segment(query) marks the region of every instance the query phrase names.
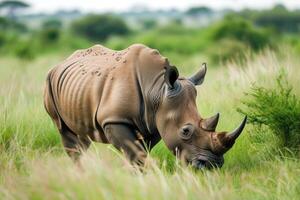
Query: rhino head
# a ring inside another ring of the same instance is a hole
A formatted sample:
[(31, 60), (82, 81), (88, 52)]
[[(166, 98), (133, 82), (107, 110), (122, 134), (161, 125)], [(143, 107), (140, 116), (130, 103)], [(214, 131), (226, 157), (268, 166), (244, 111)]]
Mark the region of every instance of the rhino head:
[(219, 167), (223, 166), (224, 160), (223, 155), (232, 147), (236, 140), (243, 130), (247, 120), (247, 116), (235, 130), (230, 133), (224, 132), (215, 132), (219, 118), (219, 114), (206, 119), (201, 118), (196, 107), (196, 101), (197, 91), (195, 86), (200, 85), (203, 83), (207, 68), (205, 63), (204, 65), (196, 74), (189, 78), (178, 78), (179, 76), (177, 69), (173, 66), (167, 68), (165, 74), (165, 84), (160, 105), (157, 111), (156, 118), (157, 127), (165, 144), (175, 155), (180, 157), (184, 161), (198, 169), (206, 168)]

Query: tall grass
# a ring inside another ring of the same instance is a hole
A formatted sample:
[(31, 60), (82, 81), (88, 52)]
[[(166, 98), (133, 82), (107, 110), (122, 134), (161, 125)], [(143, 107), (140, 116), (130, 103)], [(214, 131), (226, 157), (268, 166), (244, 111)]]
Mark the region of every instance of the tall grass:
[(11, 170), (4, 175), (5, 182), (0, 189), (3, 199), (197, 199), (201, 198), (210, 199), (297, 199), (299, 196), (299, 187), (300, 181), (298, 177), (300, 170), (299, 162), (294, 160), (277, 160), (266, 162), (264, 166), (258, 166), (254, 169), (241, 173), (237, 173), (233, 170), (219, 171), (212, 171), (197, 172), (177, 166), (176, 170), (173, 174), (166, 173), (154, 164), (151, 160), (146, 173), (140, 173), (134, 170), (124, 162), (122, 163), (120, 158), (112, 156), (110, 152), (102, 151), (98, 153), (90, 153), (82, 158), (84, 170), (80, 170), (67, 159), (61, 157), (57, 158), (50, 156), (32, 161), (26, 161), (27, 172), (24, 176)]
[[(44, 111), (42, 100), (42, 92), (45, 76), (49, 68), (64, 58), (53, 55), (42, 57), (31, 62), (26, 62), (12, 58), (0, 58), (0, 65), (0, 199), (200, 199), (299, 199), (300, 193), (300, 163), (297, 157), (287, 158), (278, 157), (272, 150), (278, 146), (277, 139), (268, 132), (264, 135), (266, 143), (262, 144), (254, 141), (250, 136), (258, 133), (249, 124), (234, 146), (225, 156), (225, 164), (222, 169), (209, 171), (196, 171), (180, 166), (162, 143), (158, 144), (150, 155), (148, 166), (144, 173), (140, 173), (129, 166), (122, 156), (109, 145), (93, 144), (89, 151), (82, 158), (82, 170), (75, 166), (66, 155), (61, 147), (59, 135), (50, 119)], [(250, 55), (242, 67), (237, 63), (230, 63), (221, 67), (210, 67), (204, 84), (199, 87), (197, 102), (200, 114), (205, 117), (221, 112), (220, 123), (217, 130), (231, 130), (240, 123), (243, 116), (235, 110), (241, 105), (241, 100), (244, 92), (249, 90), (253, 82), (266, 87), (272, 87), (274, 83), (270, 80), (276, 77), (282, 66), (286, 69), (289, 82), (295, 89), (295, 95), (299, 98), (300, 92), (297, 86), (299, 75), (299, 62), (295, 56), (288, 54), (277, 54), (268, 50), (253, 57)], [(167, 54), (172, 63), (179, 66), (179, 71), (186, 75), (191, 75), (203, 61), (201, 56), (184, 57), (180, 60), (173, 54)]]

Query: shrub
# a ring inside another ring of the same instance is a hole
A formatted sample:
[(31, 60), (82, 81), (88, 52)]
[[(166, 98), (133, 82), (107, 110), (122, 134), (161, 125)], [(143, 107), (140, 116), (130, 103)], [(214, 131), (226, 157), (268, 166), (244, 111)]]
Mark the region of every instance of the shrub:
[(2, 32), (0, 32), (0, 49), (6, 42), (6, 35)]
[(88, 15), (76, 21), (71, 25), (71, 29), (77, 34), (93, 41), (98, 41), (98, 40), (102, 41), (107, 39), (109, 36), (114, 35), (124, 35), (128, 33), (129, 31), (128, 27), (122, 19), (116, 16), (110, 15)]
[(62, 28), (62, 23), (60, 20), (56, 19), (50, 19), (46, 20), (42, 23), (41, 28), (40, 34), (40, 38), (42, 42), (51, 43), (57, 42), (59, 40), (61, 33), (60, 29)]
[(217, 25), (214, 31), (214, 33), (212, 33), (212, 38), (217, 41), (226, 38), (237, 40), (246, 44), (250, 46), (253, 50), (258, 50), (264, 47), (270, 43), (267, 32), (267, 30), (260, 29), (254, 28), (252, 24), (248, 21), (241, 19), (236, 16), (227, 16), (222, 22)]
[(32, 44), (30, 41), (19, 41), (18, 45), (16, 46), (14, 51), (16, 56), (20, 58), (28, 60), (33, 59), (35, 55), (33, 51)]
[(40, 34), (41, 34), (41, 37), (42, 41), (49, 43), (52, 42), (50, 43), (58, 41), (60, 37), (60, 33), (59, 29), (55, 28), (47, 28), (43, 30), (42, 30)]
[(276, 87), (269, 89), (262, 87), (256, 86), (252, 86), (251, 92), (245, 94), (250, 98), (242, 102), (246, 106), (243, 109), (239, 108), (238, 111), (249, 116), (249, 123), (251, 123), (258, 127), (263, 128), (263, 125), (271, 130), (274, 135), (278, 137), (281, 142), (282, 146), (288, 148), (292, 150), (299, 151), (300, 143), (300, 101), (292, 92), (292, 86), (290, 86), (284, 73), (281, 73), (276, 80)]

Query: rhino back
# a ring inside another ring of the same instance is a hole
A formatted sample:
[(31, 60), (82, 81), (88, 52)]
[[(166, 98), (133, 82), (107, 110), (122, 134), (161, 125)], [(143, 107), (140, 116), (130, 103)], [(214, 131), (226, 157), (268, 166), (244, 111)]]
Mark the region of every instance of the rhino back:
[(145, 122), (145, 98), (152, 83), (158, 72), (161, 73), (168, 60), (160, 56), (158, 52), (143, 45), (133, 45), (128, 48), (121, 51), (114, 51), (99, 45), (97, 45), (88, 49), (76, 51), (63, 62), (51, 70), (51, 84), (53, 92), (53, 98), (60, 116), (66, 125), (74, 132), (78, 134), (87, 134), (94, 138), (95, 131), (99, 131), (103, 139), (103, 132), (101, 128), (106, 124), (119, 122), (132, 124), (142, 131), (147, 127), (147, 122)]
[(76, 51), (66, 60), (51, 70), (51, 83), (53, 90), (53, 97), (60, 115), (67, 126), (76, 133), (85, 134), (91, 134), (96, 128), (96, 120), (102, 126), (104, 122), (127, 120), (128, 123), (133, 123), (133, 118), (138, 114), (138, 96), (135, 92), (136, 90), (134, 64), (136, 54), (129, 53), (129, 48), (122, 51), (114, 51), (98, 45), (88, 49)]

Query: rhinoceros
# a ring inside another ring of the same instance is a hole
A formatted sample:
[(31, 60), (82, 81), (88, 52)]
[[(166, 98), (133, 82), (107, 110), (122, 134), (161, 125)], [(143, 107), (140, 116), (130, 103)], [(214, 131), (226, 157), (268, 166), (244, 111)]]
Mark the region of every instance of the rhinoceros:
[(231, 133), (223, 132), (218, 133), (215, 131), (219, 118), (219, 113), (206, 119), (199, 115), (196, 105), (197, 90), (195, 86), (202, 84), (207, 70), (206, 64), (196, 73), (189, 78), (180, 77), (177, 68), (169, 63), (168, 59), (160, 54), (158, 50), (150, 48), (141, 44), (134, 44), (126, 49), (119, 51), (115, 51), (100, 45), (96, 45), (90, 48), (76, 51), (64, 61), (53, 68), (48, 73), (44, 95), (44, 105), (46, 110), (59, 130), (65, 150), (74, 161), (78, 160), (81, 153), (89, 147), (91, 141), (111, 144), (123, 152), (133, 164), (143, 165), (148, 151), (150, 150), (162, 139), (168, 149), (187, 163), (198, 169), (216, 167), (221, 167), (224, 162), (223, 154), (231, 148), (242, 131), (246, 123), (246, 116), (238, 128)]

